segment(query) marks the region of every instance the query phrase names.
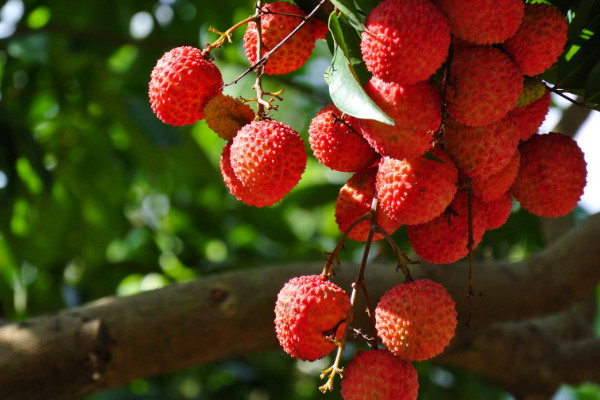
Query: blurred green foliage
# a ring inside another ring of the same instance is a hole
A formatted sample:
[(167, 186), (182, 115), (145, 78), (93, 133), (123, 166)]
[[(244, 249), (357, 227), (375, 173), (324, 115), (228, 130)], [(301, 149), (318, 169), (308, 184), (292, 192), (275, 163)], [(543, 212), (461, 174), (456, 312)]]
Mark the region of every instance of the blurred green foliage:
[[(200, 47), (218, 37), (207, 30), (211, 26), (222, 31), (253, 12), (253, 1), (225, 0), (214, 2), (178, 0), (148, 1), (8, 0), (1, 5), (0, 38), (0, 310), (7, 319), (16, 320), (77, 305), (107, 295), (129, 295), (210, 274), (277, 263), (321, 260), (340, 236), (333, 216), (336, 195), (349, 175), (330, 171), (311, 159), (301, 182), (280, 204), (262, 210), (236, 202), (223, 184), (218, 164), (223, 142), (203, 123), (177, 128), (164, 125), (152, 114), (147, 97), (149, 75), (158, 57), (175, 46), (188, 45)], [(87, 397), (91, 400), (146, 399), (339, 399), (339, 393), (320, 394), (318, 372), (327, 365), (298, 363), (280, 351), (203, 365), (158, 378), (138, 380), (127, 386)], [(326, 43), (320, 40), (308, 65), (288, 76), (264, 79), (266, 91), (286, 90), (275, 117), (298, 130), (306, 140), (308, 123), (317, 110), (331, 100), (323, 76), (331, 60)], [(507, 395), (481, 379), (461, 371), (444, 369), (429, 363), (419, 363), (422, 399), (457, 399), (504, 399)], [(478, 251), (478, 258), (521, 258), (543, 247), (538, 222), (529, 214), (517, 209), (504, 228), (488, 235)], [(240, 44), (243, 32), (235, 32), (233, 44), (212, 53), (227, 83), (241, 74), (248, 66)], [(253, 97), (251, 76), (224, 90), (228, 95)], [(346, 261), (358, 261), (363, 246), (353, 242), (347, 244)], [(391, 250), (378, 242), (372, 254), (383, 259), (392, 258)], [(394, 235), (401, 248), (410, 250), (404, 229)]]

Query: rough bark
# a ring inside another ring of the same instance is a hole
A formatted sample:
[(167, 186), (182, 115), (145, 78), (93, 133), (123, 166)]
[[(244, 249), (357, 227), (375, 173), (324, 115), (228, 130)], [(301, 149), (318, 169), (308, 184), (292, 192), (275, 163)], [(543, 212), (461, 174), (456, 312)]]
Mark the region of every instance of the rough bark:
[[(185, 367), (254, 352), (277, 348), (273, 325), (273, 306), (277, 293), (285, 281), (293, 276), (320, 272), (323, 263), (244, 270), (206, 277), (190, 283), (172, 285), (162, 289), (124, 298), (105, 298), (84, 306), (38, 317), (22, 323), (11, 323), (0, 327), (0, 394), (4, 400), (73, 399), (107, 388), (119, 386), (138, 378), (157, 375)], [(559, 382), (576, 383), (587, 380), (600, 381), (600, 341), (581, 333), (581, 329), (566, 342), (558, 326), (578, 318), (549, 315), (569, 308), (592, 292), (600, 280), (600, 247), (596, 245), (600, 234), (600, 214), (596, 214), (577, 226), (542, 252), (518, 263), (493, 263), (476, 265), (475, 288), (485, 295), (473, 298), (473, 322), (471, 328), (458, 327), (456, 337), (438, 361), (474, 371), (502, 384), (523, 398), (548, 395)], [(430, 278), (444, 284), (457, 302), (463, 300), (467, 292), (467, 264), (440, 266), (423, 264), (413, 268), (415, 278)], [(370, 295), (376, 299), (392, 286), (403, 281), (403, 274), (395, 272), (395, 265), (372, 264), (367, 270), (366, 279)], [(354, 265), (342, 264), (336, 271), (335, 283), (349, 289), (357, 270)], [(468, 310), (465, 302), (458, 306), (459, 321), (465, 321)], [(367, 324), (358, 318), (357, 325)]]

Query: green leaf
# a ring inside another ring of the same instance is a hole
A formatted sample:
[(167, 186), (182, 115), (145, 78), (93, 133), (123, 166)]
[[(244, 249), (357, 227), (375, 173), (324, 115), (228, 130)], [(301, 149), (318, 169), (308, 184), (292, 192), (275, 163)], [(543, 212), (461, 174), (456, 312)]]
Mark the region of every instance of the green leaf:
[(583, 89), (588, 76), (592, 69), (600, 59), (600, 32), (588, 38), (578, 37), (573, 44), (574, 48), (564, 55), (560, 57), (558, 65), (558, 76), (556, 84), (561, 88), (571, 90)]
[(390, 125), (394, 125), (394, 121), (385, 114), (370, 98), (365, 92), (359, 83), (356, 77), (351, 71), (348, 65), (348, 62), (340, 48), (336, 47), (332, 63), (325, 74), (325, 79), (328, 83), (331, 98), (334, 103), (342, 112), (361, 119), (372, 119)]
[(424, 158), (432, 161), (438, 162), (444, 164), (446, 164), (447, 163), (443, 160), (437, 157), (432, 153), (429, 151), (428, 151), (423, 154), (423, 156)]
[(355, 6), (354, 0), (331, 0), (331, 2), (345, 15), (349, 18), (352, 19), (355, 24), (362, 30), (367, 30), (363, 23), (361, 16)]
[(339, 17), (332, 13), (329, 22), (329, 27), (335, 42), (339, 45), (350, 64), (349, 66), (353, 72), (358, 78), (361, 85), (365, 85), (370, 80), (371, 76), (362, 59), (362, 55), (360, 47), (360, 37), (355, 29), (351, 25), (346, 16), (342, 15)]
[(368, 15), (373, 8), (376, 7), (379, 2), (379, 0), (356, 0), (356, 3), (362, 12), (366, 15)]
[(582, 1), (581, 3), (575, 12), (575, 15), (573, 19), (569, 24), (567, 37), (569, 42), (576, 38), (579, 35), (586, 25), (588, 21), (593, 7), (596, 0), (590, 0), (588, 1)]

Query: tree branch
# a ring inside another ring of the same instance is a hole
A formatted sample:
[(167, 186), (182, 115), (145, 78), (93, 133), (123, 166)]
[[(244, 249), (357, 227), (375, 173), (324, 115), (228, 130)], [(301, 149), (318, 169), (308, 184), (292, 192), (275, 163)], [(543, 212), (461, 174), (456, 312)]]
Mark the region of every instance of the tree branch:
[[(323, 263), (237, 271), (207, 277), (185, 284), (174, 284), (162, 289), (122, 298), (105, 298), (80, 307), (34, 318), (23, 323), (11, 323), (0, 327), (0, 392), (3, 400), (74, 399), (99, 390), (119, 386), (138, 378), (158, 375), (185, 367), (255, 352), (278, 348), (273, 327), (275, 296), (284, 283), (293, 276), (320, 273)], [(474, 284), (476, 291), (483, 291), (485, 296), (474, 298), (472, 328), (459, 330), (443, 361), (491, 376), (516, 375), (524, 372), (508, 368), (505, 359), (512, 351), (510, 346), (520, 346), (531, 352), (533, 361), (535, 351), (556, 347), (556, 340), (545, 341), (539, 332), (531, 332), (519, 325), (488, 323), (546, 315), (566, 308), (589, 294), (600, 280), (600, 249), (592, 238), (600, 238), (600, 213), (583, 222), (542, 252), (520, 263), (479, 264)], [(553, 371), (552, 379), (573, 383), (586, 379), (600, 380), (600, 370), (591, 367), (585, 374), (574, 364), (590, 362), (600, 364), (598, 342), (593, 340), (574, 342), (546, 359)], [(415, 279), (427, 277), (445, 285), (456, 301), (464, 298), (467, 263), (457, 263), (452, 265), (421, 265), (412, 272)], [(366, 271), (369, 292), (375, 300), (394, 285), (403, 282), (404, 275), (395, 273), (395, 265), (371, 264)], [(355, 266), (344, 263), (336, 269), (335, 282), (348, 290), (356, 273)], [(361, 313), (356, 316), (357, 326), (368, 326), (367, 318)], [(465, 317), (466, 307), (458, 307), (459, 317)], [(463, 343), (474, 343), (469, 347), (463, 347)], [(538, 380), (544, 384), (545, 375)]]

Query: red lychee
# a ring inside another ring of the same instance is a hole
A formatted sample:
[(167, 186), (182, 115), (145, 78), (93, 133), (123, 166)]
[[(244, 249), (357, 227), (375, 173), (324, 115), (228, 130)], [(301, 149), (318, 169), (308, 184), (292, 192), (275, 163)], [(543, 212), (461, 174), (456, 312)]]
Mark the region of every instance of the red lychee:
[(434, 4), (444, 12), (448, 19), (448, 23), (452, 34), (462, 39), (472, 43), (485, 45), (503, 42), (516, 32), (523, 17), (524, 7), (522, 0), (433, 0)]
[[(276, 46), (294, 30), (306, 17), (306, 13), (299, 7), (291, 3), (280, 1), (276, 1), (264, 5), (262, 9), (264, 13), (261, 17), (262, 43), (263, 43), (261, 57)], [(303, 27), (284, 44), (270, 56), (265, 65), (264, 72), (269, 75), (285, 74), (296, 70), (304, 64), (310, 56), (314, 47), (316, 34), (311, 28), (310, 23)], [(257, 31), (255, 22), (249, 22), (244, 37), (244, 49), (249, 62), (253, 65), (257, 60)]]
[(279, 292), (275, 307), (275, 327), (277, 336), (281, 345), (285, 351), (293, 357), (301, 360), (312, 361), (319, 359), (330, 353), (336, 347), (330, 339), (340, 340), (345, 328), (345, 321), (350, 305), (350, 301), (347, 293), (322, 275), (309, 275), (292, 278), (288, 281)]
[(303, 140), (297, 132), (285, 124), (271, 120), (263, 120), (252, 122), (242, 127), (232, 141), (230, 159), (232, 170), (237, 178), (247, 191), (260, 194), (264, 201), (252, 204), (258, 207), (268, 206), (281, 200), (299, 181), (306, 165), (307, 157)]
[(367, 30), (362, 33), (361, 51), (368, 70), (385, 81), (394, 82), (404, 85), (408, 85), (428, 79), (442, 64), (447, 56), (450, 43), (449, 29), (444, 14), (428, 0), (382, 0), (369, 14), (366, 21)]
[(178, 126), (192, 124), (204, 118), (203, 110), (207, 102), (216, 95), (221, 93), (223, 81), (220, 71), (214, 63), (198, 49), (189, 46), (175, 48), (164, 54), (158, 61), (152, 71), (149, 86), (149, 96), (152, 109), (159, 119), (167, 124)]
[(380, 299), (375, 311), (375, 319), (377, 332), (383, 343), (393, 354), (404, 359), (412, 361), (420, 361), (429, 359), (441, 353), (454, 336), (457, 322), (456, 316), (455, 303), (444, 287), (438, 283), (427, 279), (422, 279), (397, 285), (385, 293)]
[(532, 76), (543, 72), (552, 65), (563, 51), (567, 40), (567, 30), (568, 26), (565, 17), (555, 6), (547, 4), (526, 4), (522, 22), (516, 33), (503, 44), (503, 48), (509, 53), (524, 75)]
[(374, 120), (359, 120), (359, 127), (361, 134), (379, 154), (400, 159), (405, 158), (417, 157), (425, 153), (431, 146), (434, 132), (439, 128), (442, 118), (442, 103), (440, 91), (432, 82), (421, 82), (413, 85), (401, 86), (395, 83), (387, 83), (374, 76), (365, 87), (365, 91), (378, 106), (395, 122), (394, 127)]
[(536, 215), (546, 217), (556, 217), (566, 215), (577, 205), (586, 184), (586, 164), (583, 153), (573, 138), (558, 133), (534, 134), (530, 139), (519, 146), (521, 159), (520, 166), (516, 179), (511, 188), (511, 192), (523, 208)]
[(455, 50), (450, 64), (448, 80), (446, 90), (446, 104), (449, 115), (457, 121), (466, 125), (475, 126), (486, 125), (501, 119), (515, 106), (523, 88), (523, 78), (516, 64), (502, 50), (489, 46), (463, 46)]
[[(336, 203), (335, 214), (336, 221), (341, 232), (345, 232), (356, 219), (364, 215), (370, 211), (375, 191), (377, 168), (373, 167), (362, 171), (355, 173), (340, 190)], [(377, 214), (377, 224), (389, 234), (391, 234), (399, 228), (401, 224), (392, 220), (380, 209)], [(363, 221), (356, 225), (349, 234), (349, 237), (357, 241), (366, 241), (370, 228), (370, 221)], [(373, 240), (378, 240), (383, 238), (382, 234), (377, 233), (373, 236)]]
[(379, 209), (399, 224), (419, 224), (430, 220), (441, 214), (450, 203), (455, 193), (458, 176), (456, 168), (448, 155), (440, 147), (436, 147), (432, 150), (432, 154), (443, 162), (422, 157), (400, 160), (388, 157), (383, 157), (379, 165), (376, 181), (377, 197), (379, 201)]
[(375, 350), (362, 351), (354, 357), (344, 369), (343, 378), (341, 382), (341, 395), (344, 400), (367, 400), (371, 399), (386, 400), (416, 400), (418, 395), (418, 374), (410, 362), (393, 355), (390, 351), (382, 349)]
[(545, 90), (542, 96), (528, 104), (515, 108), (509, 112), (508, 116), (513, 119), (518, 129), (520, 140), (525, 141), (535, 134), (543, 122), (547, 114), (551, 104), (551, 96), (550, 91)]
[(248, 124), (254, 119), (255, 115), (254, 111), (246, 104), (230, 96), (220, 94), (213, 97), (206, 105), (204, 109), (205, 119), (208, 126), (212, 130), (225, 140), (230, 140), (236, 135), (238, 130), (244, 125)]
[(486, 230), (492, 230), (501, 227), (508, 219), (511, 213), (512, 207), (512, 197), (508, 191), (497, 198), (486, 202), (481, 202), (486, 218)]
[(496, 199), (509, 190), (517, 175), (520, 163), (520, 155), (519, 151), (515, 151), (514, 155), (510, 160), (508, 164), (497, 173), (485, 178), (472, 178), (471, 182), (473, 193), (473, 195), (485, 202), (491, 201)]
[(459, 123), (449, 117), (446, 121), (443, 142), (446, 150), (451, 156), (460, 172), (471, 177), (485, 178), (498, 172), (506, 166), (516, 151), (519, 143), (519, 133), (513, 119), (506, 117), (500, 120), (484, 126), (470, 126)]
[(344, 115), (342, 119), (342, 112), (331, 102), (321, 109), (312, 120), (308, 129), (310, 145), (316, 158), (323, 164), (331, 169), (343, 172), (355, 172), (371, 166), (379, 156), (355, 129), (356, 121), (352, 116)]
[[(469, 226), (468, 221), (468, 197), (464, 191), (459, 191), (446, 211), (431, 221), (422, 224), (407, 226), (408, 237), (414, 251), (426, 261), (439, 264), (452, 263), (468, 255)], [(473, 196), (472, 200), (473, 240), (473, 250), (477, 247), (483, 236), (487, 222), (480, 200)]]

